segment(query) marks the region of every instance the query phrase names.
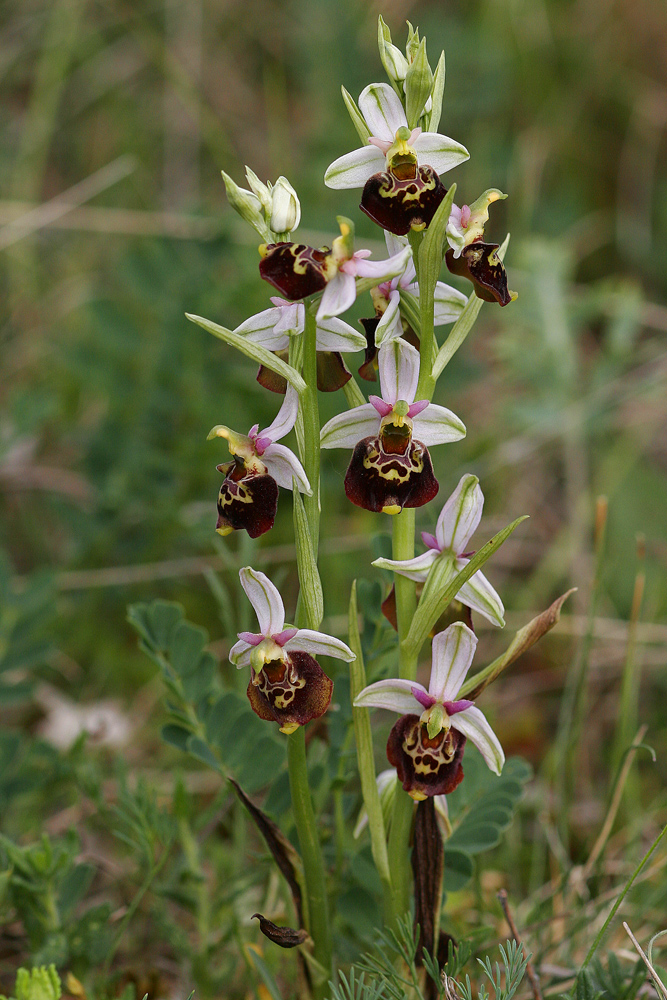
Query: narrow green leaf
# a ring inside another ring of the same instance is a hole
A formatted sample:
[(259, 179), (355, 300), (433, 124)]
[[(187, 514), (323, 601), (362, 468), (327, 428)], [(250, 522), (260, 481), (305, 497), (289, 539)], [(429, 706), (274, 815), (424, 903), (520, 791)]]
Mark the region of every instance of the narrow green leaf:
[(188, 739), (187, 748), (190, 754), (211, 768), (218, 773), (222, 773), (220, 764), (217, 758), (208, 745), (208, 744), (198, 737), (193, 735)]
[(202, 317), (186, 313), (186, 318), (209, 332), (226, 343), (235, 348), (258, 363), (283, 376), (300, 394), (306, 389), (306, 384), (298, 372), (271, 352), (257, 344), (253, 343), (245, 337)]
[(267, 990), (272, 1000), (282, 1000), (281, 994), (275, 981), (268, 967), (257, 951), (253, 948), (247, 946), (246, 953)]
[(469, 562), (454, 578), (447, 582), (449, 575), (444, 565), (445, 560), (436, 560), (429, 573), (414, 617), (404, 644), (410, 652), (417, 653), (437, 620), (462, 587), (473, 574), (478, 571), (527, 516), (527, 514), (518, 518), (499, 532), (474, 555)]
[[(457, 185), (455, 183), (450, 186), (445, 197), (439, 206), (426, 232), (419, 250), (419, 268), (420, 284), (425, 283), (434, 289), (438, 279), (446, 246), (446, 229), (450, 216)], [(422, 294), (420, 286), (420, 301)]]
[(293, 515), (299, 580), (301, 584), (300, 593), (300, 598), (305, 608), (309, 628), (317, 630), (322, 622), (324, 612), (322, 587), (314, 552), (308, 520), (303, 502), (295, 479), (293, 479)]
[[(352, 712), (358, 765), (364, 803), (369, 819), (369, 828), (371, 839), (371, 848), (375, 865), (386, 893), (391, 896), (391, 877), (388, 858), (386, 834), (380, 797), (377, 787), (369, 709), (353, 707)], [(357, 657), (349, 663), (350, 675), (350, 696), (352, 703), (367, 684), (358, 621), (356, 586), (356, 579), (352, 584), (349, 606), (348, 644)]]
[(434, 74), (431, 92), (432, 106), (430, 113), (426, 116), (425, 127), (425, 131), (437, 133), (441, 115), (445, 81), (445, 52), (442, 51)]
[(371, 133), (367, 126), (363, 117), (356, 103), (344, 86), (341, 89), (343, 99), (353, 124), (363, 146), (366, 146)]

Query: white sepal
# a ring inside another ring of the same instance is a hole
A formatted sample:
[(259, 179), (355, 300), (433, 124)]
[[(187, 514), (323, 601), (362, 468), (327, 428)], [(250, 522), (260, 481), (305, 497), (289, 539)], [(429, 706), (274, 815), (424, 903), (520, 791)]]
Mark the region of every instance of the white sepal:
[(345, 353), (356, 352), (366, 347), (366, 339), (364, 335), (342, 320), (336, 317), (332, 317), (324, 320), (319, 320), (317, 324), (317, 351), (347, 352)]
[(409, 560), (393, 560), (382, 558), (377, 559), (371, 564), (379, 568), (393, 571), (409, 579), (419, 582), (424, 582), (433, 563), (439, 556), (439, 553), (434, 549), (429, 549), (425, 552)]
[(383, 260), (378, 261), (361, 259), (356, 262), (356, 272), (359, 277), (373, 278), (378, 284), (403, 274), (412, 259), (412, 248), (408, 246), (402, 248), (398, 253)]
[(464, 146), (452, 139), (439, 133), (423, 132), (413, 141), (412, 146), (417, 154), (420, 165), (428, 164), (439, 174), (444, 173), (468, 159), (470, 155), (468, 151)]
[(413, 418), (413, 438), (428, 446), (453, 442), (462, 439), (466, 434), (466, 428), (462, 421), (450, 410), (436, 404), (430, 404), (426, 409)]
[(498, 739), (482, 712), (474, 705), (451, 717), (452, 726), (473, 742), (480, 752), (491, 770), (500, 775), (505, 759), (505, 755)]
[(388, 679), (376, 682), (363, 689), (354, 701), (354, 707), (371, 707), (380, 708), (395, 712), (400, 715), (420, 712), (424, 709), (413, 693), (413, 689), (417, 689), (427, 696), (426, 688), (416, 682), (402, 679)]
[(267, 637), (280, 633), (284, 628), (284, 607), (282, 599), (276, 587), (264, 573), (256, 571), (250, 567), (243, 567), (239, 573), (241, 584), (257, 615), (260, 632)]
[(260, 432), (260, 437), (265, 437), (270, 438), (272, 442), (276, 442), (288, 434), (294, 426), (296, 421), (299, 407), (299, 397), (297, 392), (292, 386), (288, 385), (286, 391), (285, 398), (276, 417), (269, 427)]
[(251, 660), (251, 651), (254, 647), (244, 640), (240, 639), (231, 647), (228, 655), (229, 661), (239, 669), (248, 666)]
[(441, 550), (450, 550), (457, 556), (466, 551), (466, 547), (478, 526), (482, 516), (484, 500), (477, 476), (466, 474), (460, 480), (456, 488), (443, 506), (437, 521), (435, 534)]
[(437, 327), (457, 320), (467, 302), (467, 298), (463, 293), (443, 282), (437, 282), (435, 290), (434, 309), (434, 325)]
[(350, 307), (356, 299), (356, 286), (354, 276), (340, 271), (326, 284), (317, 313), (317, 322), (336, 316)]
[(339, 157), (329, 165), (325, 173), (324, 178), (326, 186), (332, 189), (339, 189), (362, 188), (371, 175), (385, 170), (385, 155), (374, 145), (369, 145), (352, 151)]
[(250, 341), (260, 345), (271, 351), (285, 350), (289, 343), (288, 334), (283, 330), (276, 331), (276, 326), (282, 318), (283, 308), (270, 308), (250, 317), (237, 327), (233, 332), (246, 337)]
[[(457, 598), (466, 606), (479, 613), (494, 625), (501, 627), (505, 626), (503, 603), (499, 595), (482, 572), (478, 571), (465, 583), (458, 593)], [(457, 571), (461, 570), (467, 563), (468, 559), (457, 559), (456, 564)]]
[(401, 127), (407, 126), (407, 118), (401, 102), (397, 95), (390, 85), (383, 83), (373, 83), (364, 88), (359, 98), (359, 108), (373, 136), (393, 143), (396, 131)]
[(389, 297), (389, 302), (375, 330), (375, 345), (379, 348), (385, 343), (400, 338), (403, 333), (403, 328), (399, 309), (400, 301), (400, 293), (396, 290), (391, 290)]
[(429, 686), (429, 694), (439, 702), (454, 701), (470, 668), (477, 644), (477, 637), (463, 622), (456, 622), (435, 636), (432, 645), (432, 665)]
[[(419, 352), (404, 340), (400, 339), (385, 343), (378, 353), (378, 364), (382, 396), (384, 401), (393, 405), (399, 398), (409, 403), (414, 402), (419, 376), (419, 365), (420, 359)], [(427, 413), (430, 407), (422, 413)], [(415, 428), (418, 417), (414, 422)]]
[(380, 416), (371, 403), (367, 403), (333, 417), (325, 424), (321, 431), (321, 448), (354, 448), (358, 442), (364, 438), (377, 435), (380, 427)]
[(341, 640), (317, 631), (306, 629), (299, 629), (295, 636), (286, 643), (284, 648), (288, 653), (292, 651), (301, 651), (309, 654), (314, 657), (325, 655), (350, 662), (356, 658), (354, 652)]
[(308, 478), (298, 458), (290, 449), (283, 445), (273, 443), (265, 449), (262, 459), (269, 473), (274, 479), (278, 485), (286, 489), (292, 490), (293, 482), (293, 476), (296, 481), (300, 492), (304, 493), (310, 496), (312, 492)]

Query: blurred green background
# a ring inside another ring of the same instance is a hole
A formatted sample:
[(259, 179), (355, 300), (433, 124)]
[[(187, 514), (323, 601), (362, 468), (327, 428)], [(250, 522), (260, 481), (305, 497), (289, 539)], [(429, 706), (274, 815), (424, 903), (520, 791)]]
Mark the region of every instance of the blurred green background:
[[(407, 17), (427, 36), (431, 65), (446, 48), (447, 80), (440, 129), (468, 147), (472, 159), (453, 173), (460, 201), (471, 201), (486, 187), (499, 186), (510, 198), (493, 206), (487, 236), (498, 241), (512, 232), (506, 265), (519, 301), (502, 310), (485, 304), (474, 332), (439, 382), (436, 398), (460, 415), (469, 429), (466, 441), (433, 451), (443, 501), (465, 471), (479, 474), (487, 500), (480, 539), (523, 512), (531, 515), (488, 569), (516, 627), (569, 586), (579, 586), (558, 633), (489, 694), (503, 742), (539, 763), (557, 714), (556, 699), (588, 606), (595, 497), (609, 497), (609, 524), (592, 662), (589, 739), (606, 739), (613, 726), (637, 565), (636, 533), (646, 535), (646, 585), (638, 633), (639, 655), (645, 667), (642, 710), (662, 759), (650, 772), (650, 789), (667, 781), (664, 697), (667, 691), (667, 257), (667, 59), (665, 6), (660, 0), (498, 0), (362, 3), (352, 0), (107, 0), (5, 0), (0, 9), (0, 327), (2, 335), (0, 446), (1, 543), (21, 589), (28, 580), (53, 589), (52, 618), (35, 613), (49, 641), (29, 658), (32, 675), (76, 701), (115, 696), (149, 714), (155, 702), (151, 668), (125, 621), (127, 603), (159, 596), (182, 601), (189, 617), (208, 626), (224, 666), (229, 634), (244, 625), (232, 602), (222, 616), (205, 571), (215, 566), (233, 590), (236, 567), (252, 560), (285, 582), (288, 611), (295, 592), (290, 497), (282, 492), (275, 529), (255, 543), (236, 536), (221, 541), (213, 532), (224, 442), (205, 442), (210, 426), (225, 421), (241, 431), (272, 420), (280, 400), (257, 386), (253, 365), (183, 318), (188, 310), (232, 328), (267, 305), (270, 289), (258, 279), (256, 240), (226, 204), (220, 169), (241, 181), (246, 162), (264, 179), (286, 173), (302, 197), (302, 239), (318, 245), (335, 235), (335, 215), (348, 214), (357, 224), (358, 243), (380, 252), (379, 233), (358, 210), (358, 192), (327, 191), (321, 179), (329, 162), (358, 143), (340, 96), (341, 83), (356, 97), (368, 82), (384, 79), (375, 44), (379, 11), (401, 45)], [(389, 520), (351, 507), (341, 483), (348, 455), (329, 451), (323, 460), (325, 624), (342, 635), (351, 578), (381, 579), (370, 566), (371, 535), (390, 530)], [(20, 660), (4, 691), (8, 721), (36, 728), (43, 712), (30, 701)], [(321, 398), (323, 420), (345, 406), (340, 394)], [(484, 655), (501, 649), (502, 640), (481, 626)], [(419, 528), (430, 528), (438, 502), (417, 514)], [(349, 322), (372, 312), (369, 300), (355, 304)], [(583, 761), (582, 780), (596, 781)]]

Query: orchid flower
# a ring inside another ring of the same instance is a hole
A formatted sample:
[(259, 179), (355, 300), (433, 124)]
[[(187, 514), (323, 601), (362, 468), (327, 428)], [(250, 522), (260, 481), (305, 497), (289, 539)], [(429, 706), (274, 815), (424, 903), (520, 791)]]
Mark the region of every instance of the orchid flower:
[(496, 201), (504, 199), (508, 196), (497, 189), (488, 189), (471, 205), (453, 205), (446, 231), (449, 247), (445, 258), (450, 272), (465, 277), (472, 282), (477, 296), (486, 301), (496, 301), (502, 306), (507, 305), (517, 297), (516, 293), (508, 290), (505, 268), (497, 253), (500, 245), (483, 242), (484, 227), (489, 217), (489, 206)]
[(234, 530), (246, 529), (251, 538), (257, 537), (273, 527), (276, 512), (279, 486), (291, 490), (294, 478), (300, 492), (312, 495), (310, 484), (301, 463), (293, 452), (285, 446), (276, 443), (292, 429), (296, 421), (299, 403), (297, 391), (289, 385), (283, 404), (271, 425), (260, 432), (256, 423), (245, 436), (224, 425), (216, 425), (209, 433), (208, 440), (218, 437), (226, 439), (233, 461), (216, 467), (225, 477), (219, 492), (217, 532), (224, 536)]
[(456, 441), (465, 436), (465, 426), (451, 410), (425, 400), (415, 401), (419, 375), (419, 353), (404, 340), (395, 340), (383, 345), (378, 354), (381, 396), (371, 396), (369, 402), (334, 417), (321, 430), (321, 448), (354, 448), (345, 479), (346, 496), (355, 504), (369, 510), (394, 514), (404, 507), (417, 507), (426, 503), (437, 494), (438, 484), (434, 476), (428, 446)]
[[(380, 347), (388, 341), (403, 336), (403, 325), (400, 312), (400, 292), (406, 292), (419, 300), (419, 287), (413, 259), (409, 259), (405, 266), (405, 270), (390, 281), (385, 281), (371, 292), (376, 311), (380, 316), (375, 331), (375, 346)], [(459, 318), (467, 301), (467, 296), (441, 281), (437, 281), (435, 288), (435, 302), (434, 325), (441, 326), (445, 323), (452, 323)], [(388, 253), (393, 257), (406, 245), (406, 237), (396, 236), (392, 233), (384, 232)]]
[(252, 708), (261, 718), (281, 723), (280, 730), (288, 735), (305, 723), (324, 714), (330, 703), (334, 683), (323, 672), (314, 656), (325, 655), (348, 661), (355, 660), (355, 653), (340, 640), (318, 631), (286, 626), (284, 605), (278, 590), (266, 575), (244, 566), (239, 573), (241, 584), (257, 615), (259, 632), (241, 632), (229, 655), (229, 661), (240, 669), (250, 665), (251, 677), (247, 691)]
[[(391, 822), (396, 789), (398, 782), (398, 775), (395, 768), (389, 768), (379, 773), (376, 778), (376, 784), (380, 798), (386, 832), (388, 832)], [(451, 834), (451, 825), (449, 819), (449, 813), (446, 795), (437, 795), (433, 797), (438, 821), (446, 838)], [(368, 823), (368, 814), (364, 805), (359, 814), (353, 833), (354, 838), (358, 839)]]
[[(466, 552), (468, 544), (479, 524), (482, 515), (484, 499), (477, 477), (464, 474), (456, 488), (442, 508), (437, 521), (435, 534), (423, 532), (421, 537), (427, 548), (425, 552), (409, 560), (376, 559), (373, 564), (380, 568), (390, 570), (417, 582), (425, 582), (433, 565), (440, 560), (444, 560), (448, 566), (449, 573), (446, 579), (453, 579), (467, 564), (472, 553)], [(482, 615), (493, 624), (504, 627), (504, 608), (501, 599), (482, 572), (478, 570), (463, 586), (456, 596), (461, 603)]]
[(291, 302), (304, 298), (320, 291), (324, 291), (317, 313), (318, 323), (341, 314), (354, 303), (356, 296), (356, 278), (371, 278), (380, 283), (402, 273), (412, 253), (411, 247), (403, 247), (399, 253), (383, 261), (366, 261), (372, 251), (366, 250), (354, 251), (354, 223), (339, 215), (338, 220), (341, 235), (333, 240), (331, 251), (325, 247), (317, 250), (305, 245), (286, 242), (260, 246), (260, 275)]
[[(278, 354), (286, 360), (290, 337), (302, 335), (305, 324), (305, 307), (303, 302), (291, 302), (274, 295), (271, 299), (273, 307), (252, 316), (239, 326), (234, 332), (243, 335), (250, 341)], [(317, 386), (320, 391), (334, 391), (342, 387), (351, 377), (339, 352), (356, 352), (366, 346), (366, 338), (340, 319), (333, 317), (329, 319), (317, 321), (317, 337), (318, 367)], [(285, 393), (287, 386), (286, 379), (262, 365), (256, 378), (263, 386), (273, 391)]]
[[(470, 700), (457, 700), (457, 696), (472, 662), (478, 639), (464, 623), (456, 622), (434, 637), (432, 648), (432, 665), (428, 690), (418, 682), (405, 679), (391, 679), (379, 681), (366, 687), (355, 700), (354, 707), (375, 707), (397, 712), (402, 716), (392, 729), (387, 746), (388, 761), (396, 768), (404, 789), (416, 800), (453, 791), (463, 777), (461, 760), (467, 737), (476, 745), (490, 769), (497, 774), (501, 773), (505, 758), (501, 745), (482, 712)], [(413, 714), (417, 706), (422, 710), (420, 715)]]
[(367, 146), (339, 157), (325, 171), (325, 185), (335, 189), (364, 187), (360, 208), (384, 229), (405, 236), (411, 228), (422, 229), (429, 224), (447, 190), (438, 177), (469, 158), (469, 152), (462, 145), (438, 133), (422, 132), (420, 128), (410, 129), (401, 100), (389, 84), (375, 83), (366, 87), (359, 98), (359, 107), (370, 134)]

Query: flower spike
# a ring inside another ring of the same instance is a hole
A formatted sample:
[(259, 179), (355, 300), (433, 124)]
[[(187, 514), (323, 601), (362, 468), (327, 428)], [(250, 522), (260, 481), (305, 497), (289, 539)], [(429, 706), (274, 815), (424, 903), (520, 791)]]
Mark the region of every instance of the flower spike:
[(238, 633), (238, 641), (230, 650), (229, 659), (237, 668), (252, 667), (247, 693), (252, 709), (263, 719), (280, 722), (281, 731), (288, 734), (307, 722), (324, 714), (330, 704), (333, 687), (332, 681), (325, 675), (315, 657), (325, 655), (349, 661), (356, 657), (351, 649), (340, 640), (314, 630), (286, 627), (283, 601), (277, 589), (267, 576), (246, 566), (239, 573), (241, 584), (257, 615), (259, 633), (244, 632)]
[[(464, 474), (455, 490), (444, 505), (438, 518), (435, 534), (422, 533), (422, 540), (427, 547), (425, 552), (409, 560), (393, 560), (381, 558), (374, 561), (373, 565), (389, 570), (421, 583), (425, 582), (431, 569), (436, 561), (443, 560), (449, 565), (449, 579), (453, 579), (467, 564), (472, 553), (466, 551), (481, 518), (484, 499), (477, 477)], [(480, 570), (463, 585), (457, 596), (459, 601), (467, 607), (482, 614), (488, 621), (500, 627), (504, 626), (504, 608), (501, 598)]]
[(458, 440), (465, 436), (465, 426), (450, 410), (425, 400), (415, 400), (419, 374), (419, 353), (404, 340), (392, 340), (379, 350), (378, 360), (382, 397), (371, 396), (369, 403), (354, 408), (333, 418), (321, 429), (321, 448), (350, 447), (354, 449), (345, 479), (346, 496), (355, 504), (369, 510), (393, 514), (405, 507), (420, 507), (436, 495), (439, 486), (433, 474), (428, 446)]
[[(401, 717), (391, 731), (387, 746), (387, 755), (390, 763), (396, 767), (404, 789), (416, 800), (453, 791), (463, 778), (461, 762), (466, 739), (470, 739), (478, 748), (491, 770), (500, 775), (504, 762), (504, 754), (499, 742), (481, 711), (470, 701), (456, 698), (471, 665), (478, 639), (464, 623), (456, 622), (433, 639), (431, 673), (428, 690), (417, 682), (400, 679), (383, 680), (370, 685), (360, 692), (354, 703), (355, 707), (375, 707), (397, 712)], [(413, 714), (416, 706), (422, 710), (420, 715)]]
[(240, 434), (223, 425), (216, 425), (208, 435), (208, 440), (218, 437), (226, 439), (234, 461), (216, 467), (225, 477), (219, 490), (217, 532), (224, 536), (235, 530), (247, 530), (250, 537), (257, 537), (270, 529), (273, 525), (277, 508), (278, 486), (292, 490), (293, 478), (297, 483), (300, 492), (312, 495), (310, 484), (301, 463), (291, 450), (277, 442), (292, 429), (296, 421), (299, 403), (297, 391), (288, 385), (284, 402), (272, 424), (261, 432), (255, 424), (246, 435)]

